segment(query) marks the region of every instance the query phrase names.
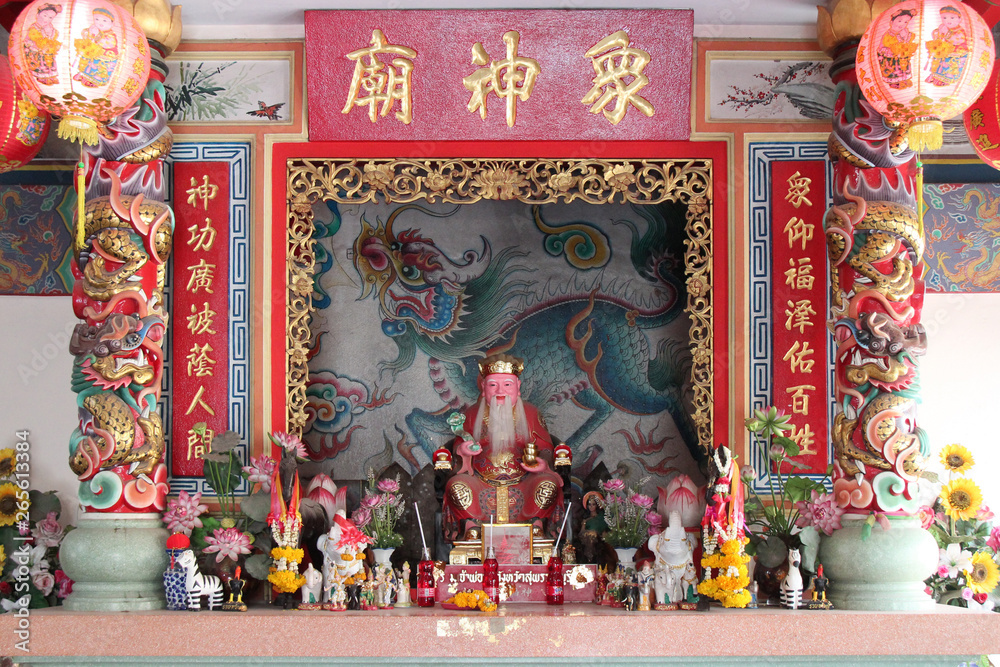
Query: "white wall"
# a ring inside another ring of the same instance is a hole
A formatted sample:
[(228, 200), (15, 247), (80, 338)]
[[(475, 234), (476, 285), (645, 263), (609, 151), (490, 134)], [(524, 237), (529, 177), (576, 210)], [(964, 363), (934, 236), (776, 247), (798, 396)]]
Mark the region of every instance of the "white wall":
[[(928, 431), (935, 454), (945, 445), (957, 441), (971, 450), (977, 462), (972, 472), (992, 508), (1000, 509), (1000, 458), (1000, 425), (992, 423), (992, 417), (1000, 415), (1000, 356), (996, 343), (1000, 326), (1000, 294), (928, 294), (922, 319), (928, 330), (928, 351), (920, 368), (924, 402), (919, 413), (920, 424)], [(56, 489), (63, 499), (64, 519), (74, 522), (77, 514), (76, 493), (77, 482), (67, 466), (69, 437), (77, 422), (75, 396), (70, 389), (71, 358), (67, 349), (69, 336), (75, 323), (69, 297), (4, 297), (0, 297), (0, 377), (5, 382), (0, 401), (0, 447), (11, 447), (17, 442), (16, 432), (26, 429), (30, 433), (32, 487), (44, 491)]]

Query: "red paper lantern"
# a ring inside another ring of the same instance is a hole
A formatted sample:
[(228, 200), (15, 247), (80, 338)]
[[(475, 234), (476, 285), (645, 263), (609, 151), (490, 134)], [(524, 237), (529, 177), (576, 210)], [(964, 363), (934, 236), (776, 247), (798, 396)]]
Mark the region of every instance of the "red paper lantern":
[(50, 118), (47, 112), (39, 108), (28, 98), (24, 96), (14, 80), (8, 59), (0, 55), (0, 174), (16, 169), (31, 161), (37, 154), (47, 138), (50, 125)]
[(942, 141), (942, 121), (961, 114), (984, 89), (991, 74), (994, 58), (994, 43), (989, 27), (977, 13), (959, 1), (927, 0), (906, 0), (891, 7), (872, 21), (859, 42), (856, 59), (856, 72), (859, 85), (865, 97), (887, 120), (909, 126), (909, 145), (915, 150), (940, 148)]
[(964, 125), (971, 144), (982, 160), (996, 169), (1000, 169), (1000, 79), (1000, 69), (995, 66), (985, 90), (963, 114)]
[(59, 137), (94, 144), (98, 138), (98, 124), (107, 123), (133, 105), (144, 89), (150, 71), (150, 54), (145, 35), (130, 13), (108, 0), (35, 0), (20, 13), (11, 30), (9, 49), (11, 64), (18, 84), (35, 103), (61, 119), (58, 129)]

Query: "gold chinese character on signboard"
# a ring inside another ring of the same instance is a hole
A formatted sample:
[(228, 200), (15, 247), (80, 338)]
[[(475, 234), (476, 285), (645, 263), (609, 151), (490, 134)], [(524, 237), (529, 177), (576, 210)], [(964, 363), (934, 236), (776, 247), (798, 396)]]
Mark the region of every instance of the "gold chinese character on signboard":
[(187, 326), (190, 333), (194, 335), (207, 334), (215, 334), (216, 332), (212, 329), (213, 319), (217, 313), (210, 308), (208, 302), (203, 302), (203, 307), (200, 312), (195, 305), (191, 303), (191, 315), (187, 316)]
[(815, 277), (811, 275), (813, 267), (810, 258), (804, 257), (798, 259), (798, 266), (796, 266), (796, 261), (790, 258), (789, 261), (790, 268), (784, 272), (786, 279), (785, 284), (795, 289), (811, 290), (813, 288)]
[(498, 61), (491, 61), (481, 42), (476, 42), (472, 49), (472, 62), (481, 67), (463, 79), (464, 86), (472, 93), (467, 109), (471, 112), (479, 111), (481, 118), (485, 120), (487, 113), (487, 99), (491, 91), (506, 102), (506, 120), (509, 127), (513, 127), (516, 120), (516, 110), (517, 98), (525, 102), (529, 98), (541, 69), (539, 64), (535, 59), (518, 56), (519, 32), (509, 30), (502, 38), (506, 46), (506, 58)]
[(207, 175), (203, 175), (203, 183), (199, 186), (196, 180), (193, 176), (190, 180), (191, 188), (186, 191), (188, 195), (187, 204), (197, 207), (199, 198), (202, 202), (205, 210), (207, 210), (208, 201), (213, 199), (217, 196), (218, 190), (218, 186), (210, 183)]
[[(618, 31), (600, 41), (584, 54), (591, 59), (596, 75), (592, 80), (593, 86), (581, 102), (592, 105), (589, 110), (593, 115), (601, 111), (612, 124), (617, 125), (625, 116), (629, 106), (633, 106), (648, 117), (654, 116), (654, 107), (649, 101), (639, 95), (638, 91), (649, 84), (649, 80), (642, 72), (651, 59), (648, 52), (630, 46), (630, 39), (626, 31)], [(606, 109), (614, 101), (613, 109)]]
[(200, 386), (195, 396), (192, 400), (185, 414), (186, 415), (190, 415), (196, 407), (200, 407), (213, 416), (215, 415), (215, 411), (205, 402), (203, 397), (205, 390), (204, 386)]
[(194, 293), (203, 288), (207, 293), (212, 294), (213, 292), (211, 288), (214, 278), (215, 265), (206, 263), (203, 258), (197, 265), (189, 266), (186, 268), (191, 271), (191, 275), (187, 285), (187, 289)]
[(787, 179), (789, 187), (785, 198), (793, 207), (798, 208), (804, 203), (808, 206), (812, 206), (812, 202), (807, 198), (810, 188), (811, 179), (801, 176), (797, 170), (794, 174)]
[(970, 113), (971, 128), (978, 128), (985, 127), (984, 120), (985, 116), (982, 110), (977, 108), (978, 109), (973, 109)]
[(792, 429), (788, 437), (797, 443), (800, 449), (799, 455), (813, 455), (817, 454), (815, 434), (811, 431), (811, 426), (807, 423), (801, 429), (797, 429), (793, 424)]
[(801, 249), (806, 250), (806, 243), (813, 238), (814, 225), (796, 217), (792, 217), (786, 224), (783, 231), (788, 234), (788, 244), (791, 249), (796, 241), (801, 241)]
[(812, 385), (800, 385), (786, 388), (786, 393), (791, 393), (792, 405), (792, 412), (796, 414), (809, 415), (809, 396), (804, 392), (811, 391), (815, 391), (816, 387)]
[(812, 308), (809, 300), (804, 299), (797, 302), (790, 300), (787, 301), (788, 308), (784, 311), (787, 317), (785, 324), (786, 330), (791, 330), (798, 327), (800, 334), (803, 333), (806, 326), (813, 326), (814, 322), (810, 321), (810, 317), (817, 314)]
[(216, 237), (216, 232), (211, 223), (211, 219), (206, 217), (204, 225), (199, 228), (197, 224), (187, 227), (191, 235), (186, 245), (193, 246), (193, 251), (206, 250), (210, 250)]
[(782, 359), (789, 362), (790, 372), (795, 373), (800, 371), (804, 373), (810, 373), (816, 360), (806, 359), (814, 354), (816, 350), (810, 349), (808, 341), (803, 343), (800, 349), (800, 343), (796, 340), (792, 346), (785, 354)]
[[(414, 65), (412, 61), (418, 52), (405, 46), (388, 44), (381, 30), (376, 29), (372, 31), (371, 46), (348, 53), (345, 57), (356, 62), (347, 100), (341, 113), (347, 114), (355, 107), (368, 107), (368, 115), (371, 122), (375, 124), (378, 116), (386, 117), (399, 100), (400, 110), (395, 112), (395, 117), (407, 125), (412, 122), (412, 105), (411, 76)], [(396, 56), (388, 63), (383, 62), (378, 56)]]
[(215, 433), (210, 429), (205, 429), (202, 431), (192, 428), (187, 431), (187, 460), (198, 459), (202, 459), (207, 452)]
[(209, 356), (209, 352), (213, 351), (211, 345), (207, 343), (201, 346), (194, 342), (186, 357), (187, 361), (187, 375), (201, 377), (214, 375), (212, 366), (217, 362)]

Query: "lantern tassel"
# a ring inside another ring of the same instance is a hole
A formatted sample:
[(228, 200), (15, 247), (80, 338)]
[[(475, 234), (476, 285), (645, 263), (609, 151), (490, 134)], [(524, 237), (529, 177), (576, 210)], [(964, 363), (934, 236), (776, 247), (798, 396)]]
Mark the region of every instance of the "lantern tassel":
[(90, 119), (78, 116), (66, 116), (61, 119), (57, 129), (57, 134), (59, 138), (71, 141), (79, 141), (84, 144), (93, 145), (97, 144), (99, 139), (99, 135), (96, 123)]
[(909, 146), (912, 150), (919, 152), (925, 150), (936, 150), (941, 148), (943, 144), (943, 126), (940, 120), (934, 119), (916, 121), (909, 126), (907, 135)]
[(77, 166), (76, 182), (77, 188), (77, 214), (76, 237), (76, 244), (78, 249), (83, 250), (85, 239), (85, 188), (86, 172), (84, 162), (80, 161)]

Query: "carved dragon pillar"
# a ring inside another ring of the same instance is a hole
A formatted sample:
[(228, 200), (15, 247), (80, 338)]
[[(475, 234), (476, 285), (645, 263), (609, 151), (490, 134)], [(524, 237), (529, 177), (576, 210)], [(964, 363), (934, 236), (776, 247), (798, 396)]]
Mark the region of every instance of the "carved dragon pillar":
[(894, 2), (890, 0), (833, 0), (830, 10), (819, 6), (818, 34), (821, 47), (833, 58), (831, 73), (837, 92), (829, 150), (834, 167), (833, 205), (824, 218), (830, 267), (831, 302), (830, 327), (835, 339), (834, 419), (830, 430), (834, 451), (833, 491), (839, 505), (845, 509), (844, 528), (823, 542), (820, 556), (831, 579), (834, 605), (844, 609), (911, 609), (934, 605), (924, 592), (922, 580), (934, 570), (938, 554), (933, 539), (912, 516), (919, 509), (915, 489), (929, 447), (916, 421), (919, 388), (918, 357), (925, 352), (925, 333), (920, 321), (924, 292), (923, 232), (917, 211), (916, 160), (906, 141), (905, 128), (891, 127), (864, 99), (857, 84), (854, 65), (858, 41), (871, 20)]
[(85, 514), (63, 543), (61, 557), (66, 571), (75, 582), (74, 591), (65, 603), (70, 609), (112, 611), (164, 608), (162, 574), (166, 566), (164, 545), (167, 535), (159, 518), (168, 490), (163, 429), (157, 403), (160, 396), (164, 340), (168, 319), (163, 293), (174, 223), (172, 210), (164, 201), (163, 165), (172, 145), (172, 134), (166, 123), (165, 58), (180, 43), (180, 7), (172, 7), (168, 0), (125, 0), (117, 2), (131, 11), (147, 36), (153, 67), (145, 90), (138, 103), (103, 129), (98, 145), (86, 148), (86, 214), (82, 233), (76, 233), (73, 306), (79, 320), (69, 344), (74, 358), (72, 386), (76, 393), (81, 422), (70, 438), (70, 468), (80, 481), (79, 498)]

